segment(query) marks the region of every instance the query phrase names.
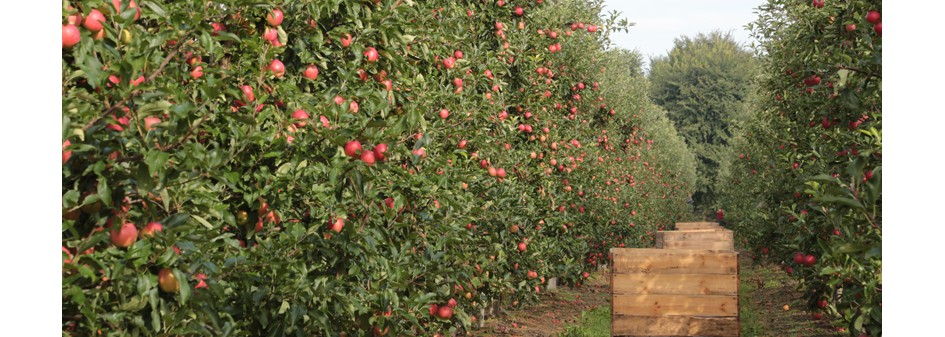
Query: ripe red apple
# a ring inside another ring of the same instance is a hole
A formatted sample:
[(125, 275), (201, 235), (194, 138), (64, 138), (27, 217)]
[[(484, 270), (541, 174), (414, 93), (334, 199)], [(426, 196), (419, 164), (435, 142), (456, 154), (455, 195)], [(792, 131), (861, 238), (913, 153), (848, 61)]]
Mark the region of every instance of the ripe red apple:
[(393, 209), (395, 206), (395, 202), (393, 198), (392, 197), (388, 197), (386, 198), (385, 198), (384, 202), (387, 207)]
[(293, 124), (298, 128), (305, 127), (303, 126), (307, 125), (307, 121), (310, 117), (308, 113), (301, 109), (297, 109), (299, 110), (294, 111), (292, 115), (292, 118), (297, 120), (299, 121)]
[(521, 6), (517, 6), (514, 8), (514, 12), (516, 16), (521, 16), (524, 14), (524, 10)]
[(879, 12), (874, 10), (873, 11), (869, 11), (866, 17), (867, 22), (868, 22), (875, 25), (876, 24), (880, 23), (880, 21), (881, 17)]
[(503, 168), (498, 168), (496, 171), (496, 176), (498, 176), (500, 178), (505, 178), (507, 174), (505, 169)]
[(351, 45), (352, 39), (351, 35), (347, 33), (346, 33), (341, 37), (341, 41), (342, 47), (347, 47)]
[(83, 27), (94, 33), (103, 30), (103, 25), (106, 19), (102, 13), (96, 9), (92, 9), (86, 17), (83, 23)]
[(266, 41), (273, 42), (278, 40), (278, 32), (277, 30), (272, 28), (266, 27), (263, 37)]
[(522, 242), (519, 242), (517, 246), (518, 251), (523, 252), (527, 249), (527, 247), (526, 243)]
[(455, 60), (454, 57), (446, 57), (442, 62), (445, 68), (446, 67), (447, 69), (451, 69), (455, 67), (456, 58)]
[(458, 60), (458, 59), (462, 59), (464, 57), (464, 53), (460, 50), (455, 50), (453, 56), (454, 54), (454, 58)]
[(63, 142), (62, 163), (63, 165), (71, 158), (72, 152), (71, 150), (67, 151), (66, 152), (65, 148), (71, 145), (71, 141), (67, 140)]
[(529, 279), (533, 279), (537, 278), (537, 272), (533, 271), (528, 271), (527, 274), (527, 278)]
[(882, 22), (875, 24), (873, 28), (874, 28), (874, 31), (876, 34), (881, 36), (882, 34)]
[(454, 299), (452, 298), (448, 301), (447, 306), (451, 308), (455, 308), (457, 305), (457, 301)]
[(349, 111), (351, 111), (353, 113), (357, 113), (359, 110), (359, 105), (357, 101), (353, 101), (349, 103)]
[(255, 99), (253, 92), (253, 88), (248, 85), (244, 85), (240, 87), (240, 88), (245, 97), (248, 102), (253, 102)]
[(337, 233), (341, 232), (345, 224), (345, 220), (341, 218), (338, 218), (333, 222), (329, 224), (329, 229)]
[(363, 53), (368, 62), (375, 62), (379, 59), (379, 55), (377, 51), (374, 47), (368, 47)]
[[(77, 12), (74, 14), (70, 14), (72, 15), (67, 16), (67, 24), (76, 26), (80, 26), (81, 25), (83, 21), (83, 17), (81, 12)], [(70, 11), (74, 10), (74, 7), (70, 6), (67, 9)]]
[(81, 38), (80, 32), (76, 26), (72, 24), (62, 25), (62, 47), (68, 49), (80, 42)]
[[(134, 20), (136, 20), (140, 18), (141, 13), (141, 9), (139, 8), (134, 0), (130, 0), (128, 6), (125, 8), (135, 8), (136, 10), (135, 17), (134, 15)], [(117, 13), (121, 11), (120, 6), (120, 0), (112, 0), (112, 3)]]
[(453, 311), (452, 307), (448, 306), (440, 306), (437, 311), (437, 315), (436, 315), (438, 318), (448, 320), (452, 317)]
[(163, 226), (161, 223), (157, 222), (149, 222), (140, 232), (140, 238), (144, 238), (149, 236), (153, 237), (154, 236), (154, 232), (159, 231), (163, 231)]
[(449, 116), (449, 112), (448, 110), (444, 108), (439, 111), (439, 116), (443, 119), (447, 119)]
[(464, 139), (458, 143), (458, 147), (461, 149), (466, 149), (467, 145), (468, 145), (468, 141)]
[(282, 11), (278, 9), (274, 9), (267, 15), (266, 19), (268, 23), (272, 26), (279, 26), (283, 22), (284, 16), (283, 12)]
[(582, 277), (586, 279), (587, 278), (589, 277), (589, 273), (585, 271), (585, 272), (582, 273)]
[(309, 65), (303, 72), (303, 76), (308, 79), (311, 80), (316, 80), (319, 72), (317, 67), (314, 65)]
[(803, 259), (803, 263), (808, 266), (812, 266), (816, 263), (816, 259), (817, 260), (815, 256), (808, 254)]
[(856, 26), (855, 24), (847, 24), (846, 26), (845, 24), (845, 29), (847, 32), (851, 32), (855, 31), (857, 27)]
[(137, 239), (138, 234), (138, 230), (134, 223), (126, 223), (122, 225), (118, 231), (114, 230), (114, 229), (110, 231), (110, 240), (114, 245), (122, 248), (131, 246)]
[(159, 271), (158, 276), (159, 286), (161, 290), (171, 293), (175, 293), (179, 291), (180, 285), (177, 279), (172, 270), (167, 268), (164, 268)]
[(825, 0), (812, 0), (812, 5), (817, 8), (822, 8), (824, 5)]
[(203, 67), (201, 66), (197, 66), (190, 72), (190, 76), (194, 79), (197, 79), (203, 76)]
[(825, 299), (821, 299), (817, 301), (817, 307), (823, 309), (827, 307), (828, 303)]
[(598, 30), (598, 26), (594, 25), (589, 25), (587, 28), (587, 30), (588, 32), (593, 33), (597, 31)]
[(433, 303), (435, 304), (431, 304), (428, 310), (430, 315), (432, 316), (436, 316), (438, 311), (438, 307), (437, 304)]
[(388, 149), (388, 145), (385, 143), (381, 143), (376, 146), (373, 150), (375, 158), (382, 161), (386, 159), (386, 153)]
[(375, 156), (373, 151), (362, 151), (360, 158), (365, 164), (369, 166), (373, 166), (375, 164), (376, 160)]
[(362, 150), (362, 148), (361, 143), (357, 140), (353, 140), (348, 142), (347, 142), (344, 147), (344, 151), (347, 156), (354, 158), (358, 156)]
[(794, 256), (793, 260), (795, 264), (802, 264), (804, 260), (804, 254), (800, 252), (796, 252)]
[(144, 118), (145, 129), (148, 130), (152, 130), (156, 128), (156, 124), (159, 124), (163, 121), (158, 117), (150, 116)]
[(268, 67), (269, 70), (273, 72), (276, 77), (282, 77), (285, 73), (285, 67), (283, 63), (279, 60), (277, 59), (273, 59), (270, 63)]

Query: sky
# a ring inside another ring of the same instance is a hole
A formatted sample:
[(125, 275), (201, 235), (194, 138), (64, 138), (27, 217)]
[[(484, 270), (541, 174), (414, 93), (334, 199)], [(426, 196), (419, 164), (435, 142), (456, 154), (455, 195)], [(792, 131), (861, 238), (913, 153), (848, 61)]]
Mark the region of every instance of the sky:
[(650, 57), (665, 55), (673, 46), (674, 39), (684, 35), (692, 37), (700, 33), (708, 33), (716, 29), (725, 32), (730, 31), (737, 42), (747, 45), (751, 40), (748, 31), (743, 27), (756, 19), (755, 9), (766, 0), (731, 0), (719, 1), (697, 0), (658, 0), (654, 1), (630, 0), (605, 0), (604, 12), (609, 13), (615, 10), (621, 13), (619, 17), (627, 19), (635, 24), (628, 33), (615, 33), (610, 36), (612, 41), (617, 47), (640, 51), (644, 58), (644, 63), (648, 65)]

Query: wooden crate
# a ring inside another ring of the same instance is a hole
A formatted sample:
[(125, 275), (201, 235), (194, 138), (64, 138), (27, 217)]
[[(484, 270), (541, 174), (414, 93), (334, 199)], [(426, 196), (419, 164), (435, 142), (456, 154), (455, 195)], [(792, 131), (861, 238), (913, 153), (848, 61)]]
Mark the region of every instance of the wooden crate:
[(739, 335), (738, 309), (738, 264), (737, 253), (731, 250), (723, 251), (667, 249), (643, 249), (613, 248), (611, 252), (613, 264), (611, 276), (612, 299), (611, 303), (612, 323), (612, 336), (704, 336), (727, 337)]
[(677, 230), (683, 230), (704, 229), (724, 229), (716, 222), (677, 222), (675, 225)]
[(656, 248), (673, 249), (695, 249), (718, 250), (734, 250), (734, 237), (732, 231), (725, 229), (714, 229), (710, 230), (692, 230), (662, 231), (656, 233)]

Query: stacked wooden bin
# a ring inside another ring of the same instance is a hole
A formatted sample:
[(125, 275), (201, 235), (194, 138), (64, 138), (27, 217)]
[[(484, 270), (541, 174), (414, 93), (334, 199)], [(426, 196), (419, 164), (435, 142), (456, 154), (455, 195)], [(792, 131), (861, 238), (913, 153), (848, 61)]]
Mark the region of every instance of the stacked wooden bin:
[(738, 307), (738, 261), (734, 246), (733, 233), (712, 222), (676, 223), (677, 230), (657, 233), (657, 248), (615, 248), (611, 250), (614, 265), (611, 270), (612, 308), (612, 336), (709, 336), (720, 337), (739, 336)]

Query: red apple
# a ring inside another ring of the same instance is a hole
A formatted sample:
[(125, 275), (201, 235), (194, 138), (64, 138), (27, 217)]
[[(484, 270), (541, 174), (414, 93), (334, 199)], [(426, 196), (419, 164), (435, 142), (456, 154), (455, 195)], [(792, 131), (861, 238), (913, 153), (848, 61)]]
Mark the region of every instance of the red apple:
[(145, 129), (148, 130), (152, 130), (156, 128), (156, 124), (159, 124), (163, 121), (158, 117), (150, 116), (144, 118)]
[(879, 12), (874, 10), (873, 11), (869, 11), (866, 17), (867, 22), (868, 22), (875, 25), (876, 24), (880, 23), (881, 16)]
[[(136, 20), (140, 18), (141, 13), (141, 9), (139, 8), (134, 0), (130, 0), (128, 6), (125, 8), (135, 8), (136, 10), (135, 17), (134, 15), (134, 20)], [(120, 0), (112, 0), (113, 5), (116, 10), (116, 12), (120, 12), (121, 11), (120, 4)]]
[(467, 145), (468, 145), (468, 141), (464, 139), (459, 142), (458, 147), (461, 149), (466, 149)]
[(80, 42), (81, 38), (80, 32), (76, 26), (72, 24), (62, 25), (62, 47), (68, 49)]
[(384, 143), (383, 143), (376, 145), (373, 150), (375, 158), (382, 161), (386, 159), (386, 153), (388, 149), (388, 145)]
[(812, 5), (817, 8), (821, 8), (824, 6), (825, 0), (812, 0)]
[(453, 313), (452, 307), (448, 306), (440, 306), (437, 311), (437, 315), (436, 315), (438, 318), (447, 320), (451, 318)]
[(598, 26), (594, 25), (589, 25), (587, 28), (587, 30), (588, 32), (593, 33), (597, 31), (598, 30)]
[(882, 34), (882, 23), (878, 23), (874, 25), (874, 31), (876, 34), (881, 36)]
[(517, 16), (522, 16), (524, 13), (524, 9), (520, 6), (516, 6), (514, 9), (514, 14)]
[(311, 80), (316, 80), (319, 72), (317, 67), (314, 65), (309, 65), (303, 72), (303, 76), (308, 79)]
[(362, 148), (361, 143), (357, 140), (353, 140), (346, 143), (344, 147), (344, 151), (347, 156), (354, 158), (359, 156), (360, 152), (362, 152)]
[(203, 67), (201, 66), (197, 66), (190, 72), (190, 76), (194, 79), (197, 79), (203, 76)]
[(454, 68), (456, 60), (452, 57), (446, 57), (442, 62), (444, 66), (448, 69), (450, 69)]
[(379, 55), (377, 51), (374, 47), (368, 47), (363, 53), (368, 62), (375, 62), (379, 59)]
[(794, 256), (793, 260), (795, 264), (802, 264), (804, 261), (804, 254), (800, 252), (796, 252)]
[(341, 39), (341, 43), (343, 47), (347, 47), (351, 45), (352, 39), (351, 35), (347, 33), (345, 33)]
[(441, 109), (439, 112), (439, 116), (443, 119), (447, 119), (449, 116), (449, 111), (446, 109)]
[(269, 63), (268, 69), (273, 72), (276, 77), (282, 77), (285, 73), (285, 67), (283, 63), (281, 61), (277, 59), (273, 59), (270, 64)]
[(455, 308), (457, 304), (457, 301), (454, 299), (452, 298), (448, 301), (447, 306), (451, 308)]
[(453, 56), (454, 54), (454, 58), (458, 60), (458, 59), (462, 59), (464, 57), (464, 53), (460, 50), (455, 50)]
[(526, 243), (522, 242), (519, 242), (517, 246), (518, 251), (523, 252), (527, 249), (527, 247)]
[(299, 121), (293, 124), (298, 128), (305, 127), (303, 126), (307, 125), (307, 121), (310, 117), (308, 113), (301, 109), (297, 109), (299, 110), (294, 111), (292, 115), (292, 118), (297, 120)]
[(121, 225), (120, 229), (116, 231), (114, 229), (110, 231), (110, 239), (112, 243), (116, 246), (121, 247), (128, 247), (132, 245), (137, 239), (138, 234), (138, 230), (134, 223), (126, 223)]
[(69, 140), (67, 140), (63, 142), (62, 163), (63, 165), (71, 158), (72, 152), (71, 150), (67, 151), (65, 149), (72, 144)]
[(178, 292), (180, 286), (178, 281), (172, 270), (167, 268), (164, 268), (159, 271), (158, 275), (159, 279), (158, 280), (160, 289), (166, 292), (173, 293)]
[(149, 222), (140, 232), (140, 238), (144, 238), (149, 236), (153, 237), (155, 232), (159, 231), (163, 231), (163, 226), (161, 223), (155, 222)]
[(282, 11), (278, 9), (274, 9), (267, 15), (266, 19), (268, 23), (272, 26), (279, 26), (283, 22), (284, 16)]
[(345, 224), (345, 220), (340, 218), (339, 218), (334, 221), (334, 222), (330, 223), (329, 228), (331, 230), (337, 233), (341, 232)]
[(857, 27), (856, 26), (855, 24), (847, 24), (846, 26), (845, 24), (845, 29), (847, 32), (851, 32), (855, 31)]
[(362, 151), (360, 158), (365, 164), (369, 166), (373, 166), (376, 161), (376, 159), (373, 151)]
[(812, 266), (816, 263), (816, 259), (817, 260), (815, 256), (808, 254), (803, 259), (803, 263), (808, 266)]
[(278, 40), (278, 32), (277, 30), (272, 28), (266, 27), (263, 37), (266, 41), (272, 42)]
[(253, 92), (253, 88), (248, 85), (244, 85), (240, 87), (240, 88), (245, 97), (248, 102), (253, 102), (255, 99)]
[(103, 25), (106, 20), (104, 16), (99, 10), (93, 9), (86, 17), (83, 23), (83, 27), (92, 32), (98, 32), (103, 29)]

